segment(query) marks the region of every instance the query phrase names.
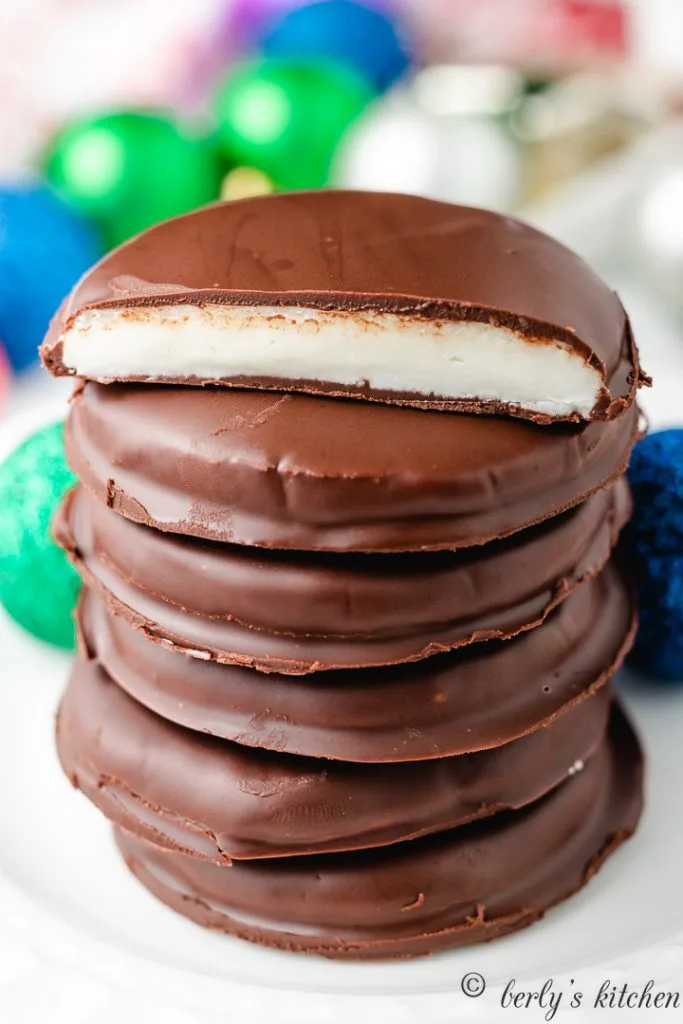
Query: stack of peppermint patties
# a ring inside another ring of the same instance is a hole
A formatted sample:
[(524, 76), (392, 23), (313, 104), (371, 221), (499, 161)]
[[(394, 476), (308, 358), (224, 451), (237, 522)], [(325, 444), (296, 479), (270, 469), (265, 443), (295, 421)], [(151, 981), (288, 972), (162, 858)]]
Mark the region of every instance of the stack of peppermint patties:
[(105, 257), (76, 287), (42, 348), (49, 370), (79, 378), (66, 429), (67, 456), (81, 483), (65, 500), (54, 529), (85, 581), (78, 612), (79, 652), (58, 719), (59, 756), (72, 782), (114, 823), (117, 843), (132, 872), (163, 902), (201, 924), (269, 946), (349, 958), (403, 957), (499, 936), (527, 925), (579, 888), (636, 826), (641, 807), (642, 763), (637, 741), (608, 684), (627, 651), (636, 625), (631, 593), (611, 555), (631, 508), (624, 472), (639, 429), (635, 393), (644, 379), (626, 316), (616, 296), (571, 252), (529, 227), (500, 215), (396, 195), (320, 191), (220, 204), (157, 226)]

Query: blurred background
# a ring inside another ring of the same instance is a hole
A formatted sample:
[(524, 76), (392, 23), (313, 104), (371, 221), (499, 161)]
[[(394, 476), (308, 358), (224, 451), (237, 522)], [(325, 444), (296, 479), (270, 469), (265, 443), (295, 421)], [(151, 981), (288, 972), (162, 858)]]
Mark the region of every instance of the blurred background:
[[(404, 191), (518, 213), (563, 238), (631, 296), (636, 315), (647, 305), (650, 335), (668, 338), (665, 388), (683, 380), (683, 361), (671, 361), (672, 339), (683, 329), (683, 4), (674, 0), (159, 0), (0, 0), (0, 370), (5, 412), (58, 385), (38, 374), (35, 351), (51, 316), (76, 279), (100, 254), (156, 221), (220, 198), (228, 200), (280, 190), (337, 186)], [(660, 361), (655, 339), (648, 370)]]

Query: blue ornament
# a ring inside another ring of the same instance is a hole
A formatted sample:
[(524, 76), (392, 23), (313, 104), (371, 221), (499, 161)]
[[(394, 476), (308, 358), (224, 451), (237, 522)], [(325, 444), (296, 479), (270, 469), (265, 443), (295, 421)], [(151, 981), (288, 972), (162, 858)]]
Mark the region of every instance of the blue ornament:
[(633, 494), (635, 508), (631, 527), (635, 542), (645, 557), (650, 552), (683, 555), (683, 429), (671, 429), (649, 434), (636, 445), (632, 457), (628, 475)]
[(361, 74), (380, 92), (387, 89), (409, 69), (410, 58), (397, 27), (383, 11), (352, 0), (320, 0), (288, 12), (271, 30), (261, 42), (265, 56), (295, 59), (330, 59), (346, 64)]
[(647, 559), (642, 560), (638, 567), (638, 592), (640, 619), (636, 642), (629, 659), (632, 666), (661, 681), (683, 683), (683, 556), (662, 556), (652, 555)]
[(21, 370), (37, 359), (37, 349), (58, 306), (85, 270), (101, 255), (102, 245), (90, 224), (69, 208), (46, 187), (25, 184), (0, 187), (0, 339), (15, 370)]
[(634, 649), (630, 657), (631, 665), (663, 681), (683, 681), (683, 429), (671, 429), (647, 435), (635, 448), (628, 474), (634, 497), (635, 512), (625, 536), (625, 547), (628, 560), (634, 571), (638, 593), (640, 613), (640, 625)]

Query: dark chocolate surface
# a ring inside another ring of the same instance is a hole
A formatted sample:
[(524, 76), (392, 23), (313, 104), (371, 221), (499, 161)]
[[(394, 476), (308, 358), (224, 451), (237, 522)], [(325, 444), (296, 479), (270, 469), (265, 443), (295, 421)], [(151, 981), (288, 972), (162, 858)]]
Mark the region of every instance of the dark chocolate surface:
[[(624, 411), (642, 379), (628, 321), (618, 298), (579, 257), (540, 231), (507, 216), (408, 196), (330, 190), (263, 197), (215, 205), (158, 225), (108, 254), (81, 280), (55, 320), (42, 351), (44, 360), (51, 372), (62, 373), (60, 334), (80, 311), (92, 308), (218, 303), (309, 307), (342, 312), (365, 310), (400, 313), (435, 320), (470, 320), (508, 327), (527, 338), (569, 347), (599, 371), (604, 384), (591, 416), (608, 419)], [(423, 405), (425, 398), (402, 396)], [(469, 401), (469, 409), (482, 407)]]
[(93, 593), (84, 594), (78, 614), (83, 646), (132, 697), (169, 720), (246, 745), (278, 751), (359, 762), (410, 761), (467, 752), (501, 744), (530, 732), (605, 683), (631, 646), (634, 621), (629, 590), (611, 565), (597, 579), (584, 583), (538, 628), (509, 641), (489, 641), (415, 663), (383, 669), (320, 672), (300, 677), (261, 673), (239, 666), (222, 664), (181, 653), (108, 611), (104, 602)]
[(111, 681), (95, 661), (77, 660), (58, 715), (57, 740), (62, 766), (72, 782), (114, 822), (159, 844), (223, 864), (233, 858), (260, 858), (355, 849), (383, 845), (442, 830), (507, 809), (528, 804), (583, 767), (602, 741), (610, 705), (610, 687), (605, 687), (538, 731), (500, 747), (463, 756), (414, 763), (363, 765), (299, 757), (240, 746), (176, 726), (149, 712)]
[(131, 871), (162, 901), (202, 925), (282, 949), (311, 952), (330, 957), (370, 959), (413, 956), (493, 938), (524, 927), (586, 883), (611, 852), (635, 830), (642, 806), (642, 758), (636, 737), (620, 711), (614, 712), (608, 739), (583, 769), (547, 796), (520, 811), (505, 813), (436, 835), (372, 850), (260, 861), (239, 861), (225, 867), (165, 849), (118, 830), (118, 843)]
[(457, 552), (398, 555), (334, 555), (279, 552), (199, 541), (161, 532), (131, 522), (105, 506), (82, 487), (68, 495), (52, 530), (86, 580), (153, 623), (156, 634), (189, 646), (205, 644), (219, 661), (232, 654), (259, 658), (263, 652), (264, 634), (285, 662), (311, 648), (310, 662), (334, 660), (336, 665), (354, 665), (360, 659), (389, 663), (412, 659), (479, 639), (511, 635), (540, 621), (584, 579), (602, 569), (631, 510), (626, 480), (620, 480), (612, 489), (599, 492), (578, 508), (505, 541)]
[(167, 531), (213, 540), (268, 547), (336, 551), (396, 551), (458, 548), (481, 544), (567, 511), (623, 473), (639, 429), (637, 407), (609, 423), (538, 425), (510, 418), (436, 413), (300, 395), (277, 395), (235, 390), (87, 384), (76, 393), (66, 427), (67, 458), (82, 482), (102, 500), (129, 519)]

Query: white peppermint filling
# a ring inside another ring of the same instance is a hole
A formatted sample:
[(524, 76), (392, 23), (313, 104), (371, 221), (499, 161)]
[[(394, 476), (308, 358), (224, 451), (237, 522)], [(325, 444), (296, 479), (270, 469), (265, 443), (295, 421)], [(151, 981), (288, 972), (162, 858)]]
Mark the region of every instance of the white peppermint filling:
[(528, 339), (505, 327), (465, 321), (435, 321), (390, 313), (330, 312), (294, 307), (203, 305), (183, 304), (151, 308), (133, 307), (83, 311), (62, 336), (64, 365), (78, 376), (97, 379), (145, 380), (197, 378), (206, 381), (247, 377), (316, 381), (349, 389), (368, 387), (373, 391), (464, 400), (497, 401), (554, 417), (589, 416), (602, 385), (598, 370), (586, 364), (581, 354), (560, 342)]

